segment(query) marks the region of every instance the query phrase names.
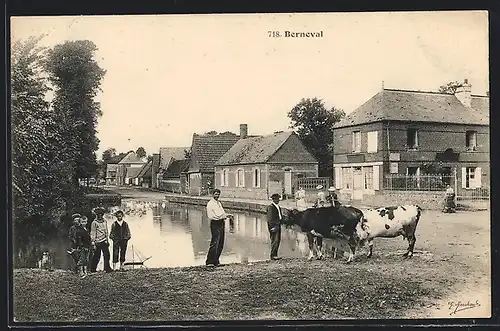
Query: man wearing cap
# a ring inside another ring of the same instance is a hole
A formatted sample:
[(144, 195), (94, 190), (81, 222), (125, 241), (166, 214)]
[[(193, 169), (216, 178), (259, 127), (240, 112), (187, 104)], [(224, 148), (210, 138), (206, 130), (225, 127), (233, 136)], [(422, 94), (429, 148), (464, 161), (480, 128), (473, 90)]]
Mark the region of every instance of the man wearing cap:
[(101, 251), (104, 258), (104, 271), (111, 272), (112, 270), (110, 266), (110, 256), (108, 236), (108, 231), (107, 224), (103, 217), (105, 212), (104, 208), (100, 207), (93, 208), (93, 213), (97, 216), (94, 220), (91, 225), (90, 235), (92, 244), (94, 248), (94, 252), (91, 263), (91, 273), (96, 272), (99, 261), (101, 256)]
[(113, 264), (113, 269), (116, 270), (116, 265), (120, 260), (120, 270), (124, 270), (123, 269), (128, 242), (131, 238), (131, 234), (129, 226), (127, 222), (123, 220), (124, 215), (123, 211), (119, 210), (114, 213), (116, 221), (112, 223), (111, 228), (110, 234), (110, 238), (113, 242), (113, 258), (112, 256)]
[(271, 243), (271, 247), (270, 260), (277, 260), (282, 259), (277, 256), (281, 238), (281, 231), (282, 211), (280, 205), (279, 207), (280, 195), (276, 193), (271, 196), (272, 202), (267, 208), (267, 216), (268, 228), (270, 235)]
[(206, 205), (207, 216), (210, 220), (211, 238), (210, 244), (206, 260), (206, 266), (209, 267), (220, 266), (220, 256), (223, 250), (225, 235), (225, 221), (227, 218), (232, 219), (233, 215), (226, 213), (223, 208), (219, 200), (221, 191), (218, 189), (214, 189), (212, 199)]

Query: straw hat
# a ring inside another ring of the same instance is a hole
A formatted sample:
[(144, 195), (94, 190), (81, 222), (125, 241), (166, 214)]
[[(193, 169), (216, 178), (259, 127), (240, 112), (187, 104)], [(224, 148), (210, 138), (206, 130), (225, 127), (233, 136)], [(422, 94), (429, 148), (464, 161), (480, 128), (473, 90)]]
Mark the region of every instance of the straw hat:
[(271, 195), (271, 199), (276, 199), (274, 198), (281, 199), (281, 196), (277, 193), (275, 193)]
[(315, 188), (318, 190), (319, 190), (323, 189), (323, 185), (319, 185)]
[(331, 192), (332, 192), (336, 190), (337, 189), (333, 186), (332, 186), (327, 190)]
[(81, 214), (77, 213), (76, 213), (71, 216), (73, 220), (78, 219), (76, 218), (81, 218), (82, 217)]

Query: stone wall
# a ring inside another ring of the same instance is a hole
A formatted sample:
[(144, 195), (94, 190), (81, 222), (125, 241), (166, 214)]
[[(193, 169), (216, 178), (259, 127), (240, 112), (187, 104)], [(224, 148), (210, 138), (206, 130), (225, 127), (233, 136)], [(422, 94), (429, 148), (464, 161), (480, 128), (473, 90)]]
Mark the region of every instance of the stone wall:
[[(387, 191), (372, 195), (363, 195), (363, 201), (353, 201), (349, 195), (343, 195), (339, 196), (341, 203), (371, 207), (379, 207), (399, 205), (410, 204), (415, 204), (424, 209), (442, 210), (444, 206), (444, 193), (440, 192), (429, 192), (407, 191)], [(475, 200), (465, 200), (457, 202), (457, 210), (480, 210), (489, 209), (489, 201)]]

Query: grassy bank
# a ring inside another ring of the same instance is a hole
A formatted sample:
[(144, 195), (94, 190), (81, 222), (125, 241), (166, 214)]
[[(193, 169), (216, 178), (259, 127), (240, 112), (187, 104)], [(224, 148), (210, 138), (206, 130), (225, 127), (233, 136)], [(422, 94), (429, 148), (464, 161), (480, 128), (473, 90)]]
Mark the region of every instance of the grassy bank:
[(302, 260), (287, 259), (277, 262), (262, 262), (251, 265), (233, 264), (211, 270), (201, 267), (162, 269), (139, 269), (109, 274), (100, 273), (81, 279), (66, 271), (14, 270), (14, 314), (16, 321), (134, 321), (147, 320), (154, 321), (193, 320), (290, 319), (404, 318), (408, 311), (420, 310), (433, 305), (452, 284), (452, 280), (437, 279), (432, 272), (422, 273), (422, 268), (429, 270), (429, 262), (418, 258), (402, 262), (400, 256), (394, 256), (381, 265), (375, 260), (349, 265), (337, 260), (307, 262)]

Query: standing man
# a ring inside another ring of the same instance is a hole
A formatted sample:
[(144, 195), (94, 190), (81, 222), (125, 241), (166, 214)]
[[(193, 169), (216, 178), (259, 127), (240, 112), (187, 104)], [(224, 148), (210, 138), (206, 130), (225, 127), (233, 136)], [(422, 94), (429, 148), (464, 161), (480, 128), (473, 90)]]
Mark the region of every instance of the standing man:
[(267, 217), (268, 227), (270, 234), (271, 243), (271, 247), (270, 260), (277, 260), (282, 259), (277, 256), (281, 238), (281, 229), (282, 211), (280, 205), (279, 207), (280, 195), (276, 193), (271, 196), (272, 202), (267, 208)]
[(103, 217), (105, 212), (104, 208), (100, 207), (95, 207), (93, 213), (97, 216), (91, 224), (91, 230), (90, 232), (91, 242), (94, 249), (94, 252), (91, 263), (91, 273), (96, 272), (97, 266), (100, 260), (101, 252), (104, 258), (104, 272), (111, 272), (112, 270), (110, 264), (110, 256), (108, 234), (108, 229), (106, 221)]
[(213, 197), (207, 204), (206, 208), (207, 212), (207, 216), (210, 220), (211, 238), (210, 245), (206, 261), (206, 266), (210, 267), (219, 266), (220, 262), (219, 259), (223, 249), (225, 236), (225, 221), (227, 218), (232, 219), (233, 215), (226, 213), (223, 208), (219, 200), (221, 191), (218, 189), (214, 189), (213, 193)]

